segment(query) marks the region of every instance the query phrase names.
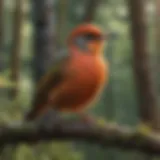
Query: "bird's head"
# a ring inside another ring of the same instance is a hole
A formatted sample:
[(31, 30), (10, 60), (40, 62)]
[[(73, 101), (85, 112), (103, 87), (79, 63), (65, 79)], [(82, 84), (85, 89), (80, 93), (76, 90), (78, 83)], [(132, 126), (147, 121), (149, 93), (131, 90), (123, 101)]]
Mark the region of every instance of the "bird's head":
[(104, 43), (107, 38), (107, 36), (103, 33), (101, 29), (94, 25), (90, 24), (82, 24), (78, 26), (71, 32), (71, 33), (69, 37), (68, 43), (69, 41), (69, 46), (79, 51), (82, 51), (82, 53), (89, 53), (93, 55), (98, 55), (102, 53), (103, 52), (104, 44)]

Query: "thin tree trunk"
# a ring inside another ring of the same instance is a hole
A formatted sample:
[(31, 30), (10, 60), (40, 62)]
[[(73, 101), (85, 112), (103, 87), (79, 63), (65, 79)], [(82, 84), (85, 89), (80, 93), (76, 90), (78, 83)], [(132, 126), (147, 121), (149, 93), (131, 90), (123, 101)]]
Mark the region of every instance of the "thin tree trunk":
[(21, 32), (23, 16), (23, 11), (22, 7), (23, 3), (23, 0), (16, 0), (15, 3), (16, 7), (15, 5), (14, 19), (13, 32), (13, 42), (11, 52), (11, 81), (13, 81), (14, 82), (16, 86), (12, 89), (10, 94), (10, 98), (16, 98), (18, 94), (19, 82), (20, 66), (20, 60), (21, 44)]
[(36, 84), (40, 79), (46, 72), (48, 70), (52, 63), (53, 58), (54, 46), (54, 36), (55, 28), (54, 21), (55, 19), (53, 11), (53, 0), (32, 0), (33, 8), (33, 13), (34, 33), (34, 56), (33, 60), (34, 80)]
[[(52, 65), (53, 67), (53, 60), (54, 56), (56, 53), (54, 55), (55, 45), (57, 44), (56, 37), (56, 27), (55, 20), (54, 5), (55, 1), (53, 0), (32, 0), (32, 8), (33, 14), (32, 12), (33, 17), (34, 33), (33, 48), (34, 52), (33, 59), (33, 75), (34, 73), (33, 80), (36, 88), (36, 83), (37, 85), (39, 81), (45, 74), (50, 68)], [(40, 154), (39, 153), (43, 150), (43, 146), (39, 146), (37, 147), (36, 147), (34, 152), (35, 156), (40, 158)], [(54, 159), (54, 157), (51, 157), (51, 159)]]
[(159, 129), (159, 112), (157, 98), (156, 92), (155, 90), (151, 72), (150, 68), (149, 55), (147, 47), (148, 46), (147, 41), (147, 27), (145, 9), (145, 1), (143, 0), (129, 0), (129, 6), (132, 26), (131, 26), (133, 42), (134, 62), (134, 68), (137, 87), (138, 93), (139, 103), (140, 117), (142, 122), (148, 125), (154, 129)]

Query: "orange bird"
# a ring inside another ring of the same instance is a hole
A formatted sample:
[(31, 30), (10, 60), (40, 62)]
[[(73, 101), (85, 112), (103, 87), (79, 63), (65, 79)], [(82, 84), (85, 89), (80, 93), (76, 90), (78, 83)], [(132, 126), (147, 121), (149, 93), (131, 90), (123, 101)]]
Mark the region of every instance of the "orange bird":
[(100, 93), (103, 88), (105, 83), (108, 82), (108, 63), (105, 61), (103, 56), (104, 44), (106, 37), (101, 29), (100, 29), (94, 25), (90, 24), (81, 24), (74, 29), (71, 33), (68, 39), (67, 44), (67, 55), (61, 59), (54, 65), (53, 69), (46, 74), (42, 79), (39, 84), (36, 91), (35, 98), (33, 102), (33, 106), (31, 110), (27, 115), (26, 120), (33, 120), (43, 115), (52, 108), (58, 111), (63, 112), (72, 112), (84, 115), (83, 114), (85, 109), (91, 105)]

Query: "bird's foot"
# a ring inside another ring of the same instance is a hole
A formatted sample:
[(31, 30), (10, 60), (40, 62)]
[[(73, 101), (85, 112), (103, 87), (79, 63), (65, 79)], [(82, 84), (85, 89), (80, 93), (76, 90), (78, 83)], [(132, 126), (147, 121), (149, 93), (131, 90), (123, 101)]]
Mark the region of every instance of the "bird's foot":
[(39, 119), (38, 118), (37, 125), (39, 126), (37, 126), (40, 130), (45, 131), (50, 131), (57, 125), (58, 125), (59, 120), (61, 119), (60, 115), (56, 110), (50, 109), (48, 112)]

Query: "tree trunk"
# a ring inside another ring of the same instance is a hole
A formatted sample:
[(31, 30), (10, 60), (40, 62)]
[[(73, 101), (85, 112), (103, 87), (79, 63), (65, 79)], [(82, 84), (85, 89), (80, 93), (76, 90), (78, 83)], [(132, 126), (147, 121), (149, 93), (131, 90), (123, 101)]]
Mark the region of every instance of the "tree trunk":
[[(147, 45), (148, 47), (147, 40), (147, 22), (145, 8), (145, 3), (147, 3), (143, 0), (129, 0), (129, 5), (131, 21), (132, 27), (131, 25), (131, 30), (133, 41), (133, 53), (134, 51), (133, 57), (134, 63), (133, 67), (135, 74), (135, 78), (137, 86), (139, 105), (140, 118), (141, 122), (147, 125), (156, 131), (159, 129), (159, 113), (157, 97), (156, 92), (154, 86), (150, 63), (149, 59), (149, 55)], [(152, 159), (152, 155), (147, 155), (140, 158), (143, 159), (148, 159), (148, 160)]]
[(53, 58), (54, 46), (54, 31), (55, 33), (54, 18), (55, 18), (53, 12), (53, 1), (51, 0), (32, 0), (33, 8), (32, 7), (33, 12), (33, 16), (34, 32), (34, 56), (33, 60), (34, 80), (36, 84), (40, 79), (46, 72), (48, 70), (52, 63)]
[[(55, 20), (54, 5), (55, 1), (53, 0), (32, 0), (32, 10), (34, 31), (33, 38), (34, 38), (33, 43), (33, 48), (34, 52), (33, 59), (33, 82), (36, 89), (37, 85), (40, 80), (46, 73), (50, 68), (50, 67), (54, 65), (53, 63), (55, 46), (57, 44), (56, 37), (56, 27)], [(40, 158), (41, 155), (39, 154), (43, 149), (43, 145), (42, 147), (41, 145), (36, 147), (34, 153), (36, 157)], [(54, 157), (50, 157), (50, 159), (54, 159)], [(33, 97), (33, 102), (34, 100), (34, 95)]]
[(23, 0), (16, 0), (15, 3), (16, 7), (15, 5), (14, 19), (13, 32), (13, 42), (11, 52), (11, 81), (15, 83), (15, 87), (11, 90), (10, 94), (10, 98), (16, 98), (18, 94), (18, 88), (20, 68), (20, 60), (21, 44), (21, 31), (23, 15), (23, 11), (22, 7), (23, 3)]
[(143, 0), (129, 0), (129, 6), (132, 26), (131, 26), (133, 42), (133, 49), (134, 55), (133, 53), (134, 61), (134, 65), (135, 77), (137, 86), (139, 102), (140, 117), (142, 122), (148, 125), (154, 129), (159, 129), (159, 112), (157, 98), (156, 92), (153, 84), (153, 80), (151, 72), (149, 59), (149, 55), (147, 47), (148, 46), (147, 41), (147, 26), (145, 10), (145, 1)]

